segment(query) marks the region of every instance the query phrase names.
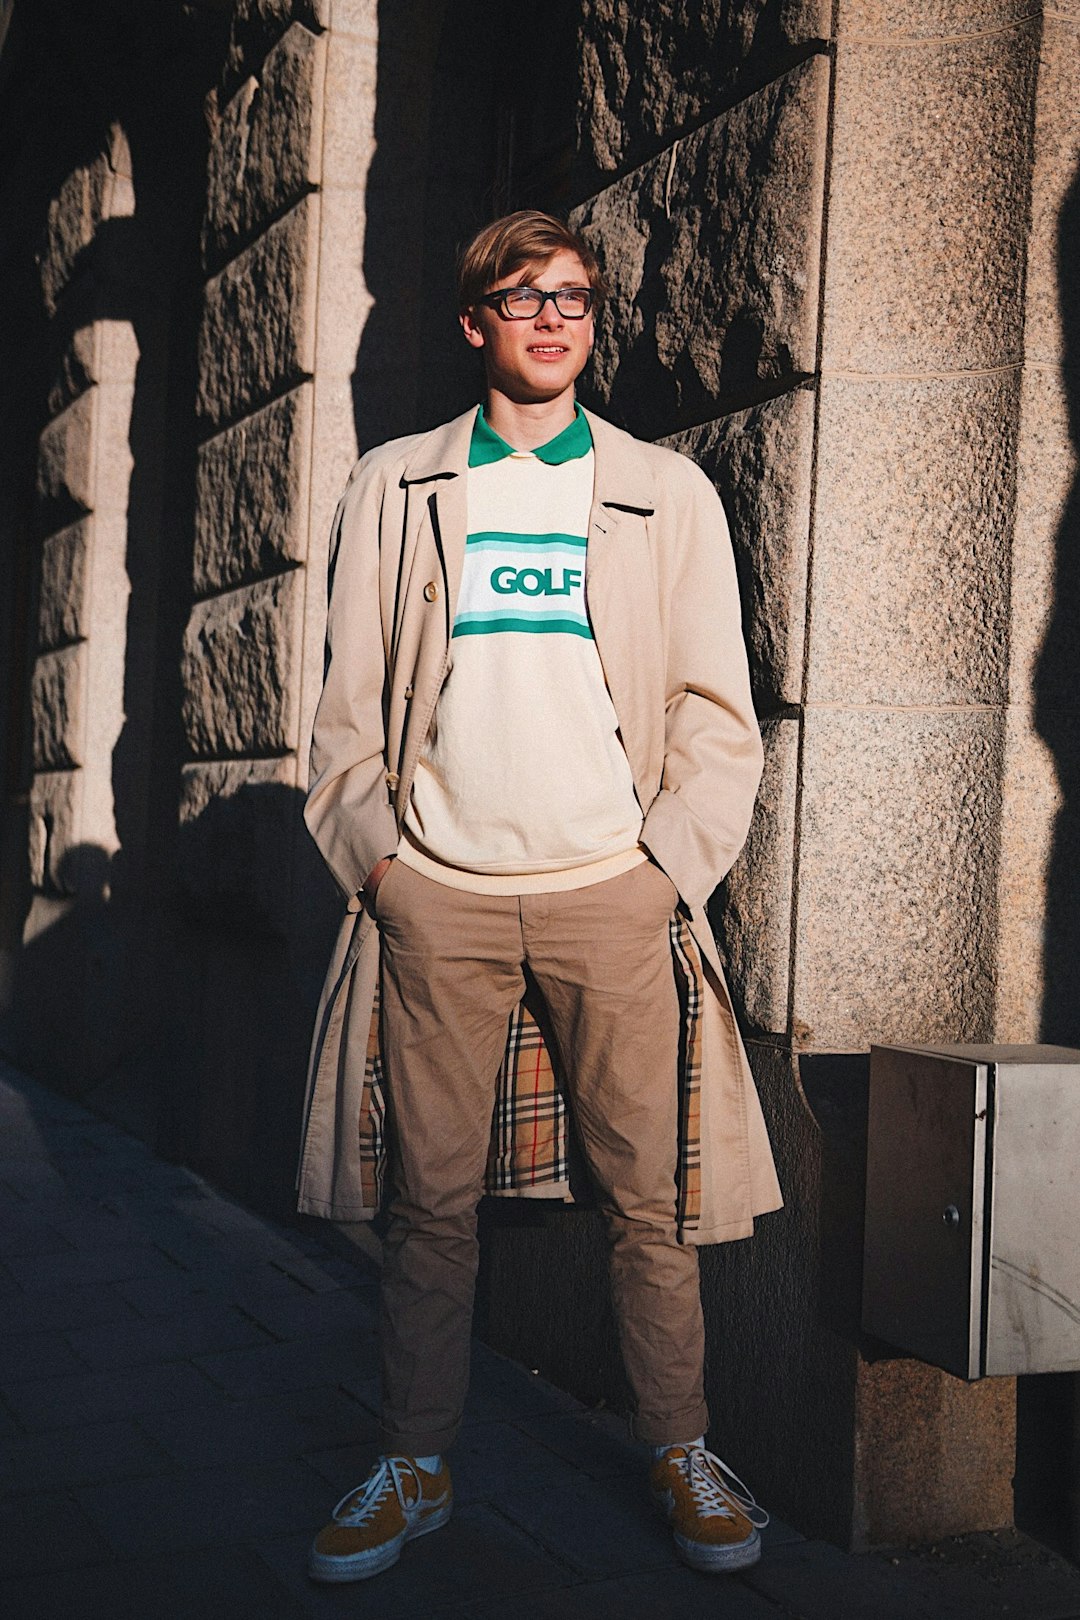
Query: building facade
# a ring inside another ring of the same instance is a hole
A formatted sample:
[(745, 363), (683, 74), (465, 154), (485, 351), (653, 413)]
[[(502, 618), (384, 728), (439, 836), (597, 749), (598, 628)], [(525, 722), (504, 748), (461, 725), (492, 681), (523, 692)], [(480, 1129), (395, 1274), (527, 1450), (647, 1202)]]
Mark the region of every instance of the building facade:
[[(0, 746), (0, 1043), (7, 1054), (263, 1208), (287, 1210), (310, 1024), (338, 905), (300, 822), (308, 736), (321, 681), (326, 549), (332, 509), (359, 448), (442, 420), (475, 399), (479, 376), (454, 324), (454, 249), (492, 213), (531, 204), (566, 212), (596, 247), (612, 287), (582, 397), (623, 426), (694, 455), (724, 494), (736, 542), (767, 772), (747, 849), (713, 906), (788, 1199), (751, 1242), (705, 1253), (710, 1395), (723, 1448), (785, 1518), (850, 1546), (1009, 1523), (1019, 1410), (1019, 1488), (1035, 1517), (1067, 1514), (1074, 1381), (965, 1384), (865, 1340), (858, 1325), (867, 1054), (871, 1041), (1079, 1041), (1076, 451), (1080, 354), (1080, 7), (1075, 0), (704, 0), (554, 0), (535, 18), (477, 0), (174, 0), (162, 6), (15, 0), (3, 8), (0, 275), (5, 307), (0, 485)], [(591, 1214), (499, 1208), (487, 1213), (479, 1325), (491, 1341), (592, 1399), (621, 1398), (597, 1226)]]

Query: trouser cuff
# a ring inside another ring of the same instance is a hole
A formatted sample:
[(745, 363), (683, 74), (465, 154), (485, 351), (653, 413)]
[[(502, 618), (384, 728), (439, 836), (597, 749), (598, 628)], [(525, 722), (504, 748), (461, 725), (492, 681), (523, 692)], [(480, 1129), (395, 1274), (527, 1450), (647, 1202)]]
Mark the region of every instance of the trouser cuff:
[(437, 1430), (404, 1432), (392, 1432), (381, 1424), (379, 1433), (381, 1450), (384, 1455), (404, 1455), (412, 1457), (432, 1456), (446, 1451), (456, 1438), (460, 1428), (459, 1423)]
[(706, 1404), (703, 1401), (673, 1414), (655, 1416), (638, 1413), (630, 1419), (630, 1429), (634, 1438), (651, 1446), (658, 1446), (689, 1442), (706, 1433), (709, 1426), (709, 1416)]

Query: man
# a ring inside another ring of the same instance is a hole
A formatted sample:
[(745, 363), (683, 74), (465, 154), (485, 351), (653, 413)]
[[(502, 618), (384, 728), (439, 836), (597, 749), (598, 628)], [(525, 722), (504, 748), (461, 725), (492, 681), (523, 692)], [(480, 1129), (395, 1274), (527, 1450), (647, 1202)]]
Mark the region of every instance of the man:
[(467, 1381), (478, 1200), (484, 1189), (569, 1195), (568, 1158), (575, 1143), (587, 1162), (611, 1239), (612, 1287), (638, 1437), (653, 1449), (651, 1486), (684, 1558), (698, 1570), (731, 1570), (756, 1561), (762, 1516), (704, 1444), (703, 1327), (695, 1244), (750, 1235), (755, 1215), (780, 1203), (764, 1127), (702, 907), (742, 847), (760, 775), (762, 747), (752, 709), (732, 557), (722, 507), (706, 476), (676, 452), (636, 441), (575, 404), (574, 385), (588, 358), (604, 284), (591, 249), (560, 220), (527, 210), (492, 223), (465, 250), (459, 278), (461, 328), (486, 365), (485, 404), (442, 428), (385, 445), (361, 459), (339, 506), (333, 534), (325, 684), (314, 728), (307, 823), (349, 905), (318, 1015), (300, 1179), (301, 1208), (350, 1220), (373, 1214), (386, 1155), (389, 1190), (381, 1297), (383, 1457), (314, 1541), (309, 1572), (321, 1581), (359, 1580), (395, 1563), (406, 1540), (444, 1525), (452, 1507), (447, 1451), (459, 1426)]

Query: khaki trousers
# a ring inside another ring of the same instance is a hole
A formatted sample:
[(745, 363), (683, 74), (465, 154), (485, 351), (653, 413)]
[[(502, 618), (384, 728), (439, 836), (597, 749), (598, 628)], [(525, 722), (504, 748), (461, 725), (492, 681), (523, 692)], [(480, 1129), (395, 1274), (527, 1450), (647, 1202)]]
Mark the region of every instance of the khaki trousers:
[(434, 882), (395, 860), (379, 885), (376, 909), (382, 940), (383, 1051), (390, 1115), (391, 1185), (381, 1293), (382, 1430), (385, 1450), (425, 1455), (446, 1450), (458, 1431), (466, 1393), (477, 1256), (476, 1220), (509, 1015), (524, 991), (526, 965), (541, 994), (570, 1096), (576, 1130), (596, 1183), (610, 1238), (612, 1289), (626, 1371), (635, 1397), (634, 1433), (649, 1444), (690, 1440), (709, 1426), (703, 1395), (704, 1334), (696, 1249), (678, 1243), (676, 1230), (678, 1003), (667, 925), (677, 898), (673, 883), (651, 862), (589, 888), (540, 895), (490, 896), (459, 891)]

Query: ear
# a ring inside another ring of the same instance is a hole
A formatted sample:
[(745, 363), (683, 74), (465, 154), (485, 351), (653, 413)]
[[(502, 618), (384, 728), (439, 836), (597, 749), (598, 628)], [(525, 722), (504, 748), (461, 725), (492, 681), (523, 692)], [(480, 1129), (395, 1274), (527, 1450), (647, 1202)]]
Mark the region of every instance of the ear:
[(461, 326), (467, 342), (474, 348), (479, 349), (485, 345), (485, 338), (474, 308), (470, 308), (460, 314), (459, 318)]

